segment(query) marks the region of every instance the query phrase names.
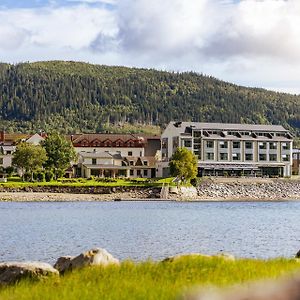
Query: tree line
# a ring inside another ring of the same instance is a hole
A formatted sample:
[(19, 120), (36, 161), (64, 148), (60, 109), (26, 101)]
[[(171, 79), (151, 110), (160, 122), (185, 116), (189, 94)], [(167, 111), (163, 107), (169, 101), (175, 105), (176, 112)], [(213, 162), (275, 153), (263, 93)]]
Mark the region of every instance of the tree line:
[(74, 62), (53, 61), (51, 62), (23, 63), (15, 65), (5, 64), (0, 64), (0, 126), (7, 131), (26, 132), (46, 131), (57, 130), (62, 133), (114, 131), (121, 128), (125, 124), (131, 124), (131, 130), (139, 129), (145, 126), (154, 126), (164, 127), (170, 120), (187, 121), (276, 124), (280, 124), (292, 130), (298, 136), (300, 132), (300, 96), (274, 92), (262, 89), (244, 87), (225, 82), (215, 78), (192, 72), (177, 73), (153, 70), (121, 67), (113, 67)]

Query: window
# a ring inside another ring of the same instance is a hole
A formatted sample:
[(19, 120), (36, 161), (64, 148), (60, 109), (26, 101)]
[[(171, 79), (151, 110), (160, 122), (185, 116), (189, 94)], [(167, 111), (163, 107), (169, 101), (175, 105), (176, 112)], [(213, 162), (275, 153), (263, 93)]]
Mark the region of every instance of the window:
[(134, 170), (130, 170), (130, 176), (133, 176), (134, 174)]
[(195, 137), (201, 137), (201, 131), (193, 131), (194, 138)]
[(253, 154), (251, 154), (247, 153), (246, 155), (245, 153), (245, 160), (248, 161), (253, 161)]
[(241, 154), (239, 153), (233, 153), (232, 155), (232, 159), (235, 161), (240, 161), (241, 157)]
[(3, 163), (3, 158), (0, 158), (0, 165), (4, 164)]
[(184, 140), (184, 147), (188, 147), (188, 148), (192, 147), (192, 141), (190, 140)]
[(220, 153), (220, 160), (224, 160), (222, 161), (227, 160), (228, 160), (228, 154), (226, 153)]
[(214, 142), (212, 141), (206, 141), (206, 147), (209, 148), (213, 148), (214, 146)]
[(251, 142), (245, 142), (245, 148), (248, 149), (253, 149), (253, 143)]
[[(277, 149), (277, 143), (271, 142), (273, 143), (269, 143), (269, 148), (274, 150)], [(277, 159), (276, 158), (276, 160), (277, 160)]]
[(269, 160), (272, 161), (277, 161), (277, 154), (270, 154), (269, 156)]
[(220, 148), (225, 149), (229, 148), (228, 147), (228, 142), (226, 141), (220, 141), (219, 144), (220, 144)]
[(259, 154), (259, 160), (262, 161), (266, 161), (267, 159), (267, 155), (265, 154)]
[(290, 159), (290, 155), (288, 155), (284, 154), (283, 156), (282, 154), (282, 161), (289, 161)]
[(133, 155), (132, 151), (128, 151), (128, 156), (132, 156)]
[(290, 143), (282, 143), (282, 149), (285, 150), (289, 150), (290, 148)]
[(7, 152), (6, 150), (6, 154), (10, 155), (11, 153), (12, 155), (12, 151), (8, 150)]
[(97, 163), (97, 159), (96, 158), (92, 158), (92, 165), (96, 165)]
[(240, 147), (240, 142), (238, 141), (233, 141), (233, 148), (235, 149), (239, 149)]
[(140, 177), (141, 175), (141, 170), (137, 170), (137, 177)]
[(148, 170), (144, 170), (143, 175), (147, 177), (148, 175)]
[(134, 161), (130, 161), (129, 163), (132, 167), (134, 165)]
[(267, 149), (267, 143), (265, 142), (260, 142), (259, 144), (259, 148), (260, 150), (264, 150)]
[(148, 161), (144, 160), (146, 161), (143, 161), (143, 165), (148, 166)]
[(214, 160), (214, 153), (206, 153), (206, 160)]

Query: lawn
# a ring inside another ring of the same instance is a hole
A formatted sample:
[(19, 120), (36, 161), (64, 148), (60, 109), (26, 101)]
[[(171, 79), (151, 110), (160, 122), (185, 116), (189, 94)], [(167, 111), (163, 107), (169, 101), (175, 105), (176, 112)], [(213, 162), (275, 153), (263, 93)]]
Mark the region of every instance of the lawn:
[(85, 268), (65, 275), (58, 279), (50, 278), (42, 282), (38, 282), (22, 281), (15, 286), (0, 289), (0, 300), (35, 300), (39, 299), (68, 300), (78, 299), (85, 300), (108, 299), (113, 300), (128, 299), (132, 300), (137, 299), (175, 299), (184, 292), (195, 286), (204, 286), (211, 284), (221, 287), (269, 278), (277, 278), (285, 274), (300, 270), (300, 265), (295, 259), (277, 259), (264, 261), (260, 260), (250, 260), (244, 259), (233, 261), (227, 261), (221, 258), (194, 257), (181, 258), (172, 262), (150, 262), (135, 263), (128, 261), (122, 263), (120, 267), (116, 266), (112, 266), (105, 268), (99, 267)]
[(140, 178), (131, 179), (95, 178), (91, 179), (77, 178), (68, 179), (64, 178), (59, 179), (48, 182), (24, 182), (18, 177), (10, 177), (6, 183), (0, 183), (0, 186), (10, 188), (19, 188), (41, 186), (63, 186), (82, 187), (86, 187), (103, 186), (108, 187), (127, 186), (150, 187), (161, 187), (163, 184), (176, 185), (176, 183), (172, 182), (174, 178), (173, 177), (161, 179), (152, 178), (154, 179)]

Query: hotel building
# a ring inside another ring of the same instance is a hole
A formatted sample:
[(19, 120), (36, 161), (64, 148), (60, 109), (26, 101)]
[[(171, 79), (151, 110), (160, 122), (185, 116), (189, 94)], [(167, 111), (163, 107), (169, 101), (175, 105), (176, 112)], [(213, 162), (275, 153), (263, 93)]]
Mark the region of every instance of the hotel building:
[(177, 147), (186, 147), (196, 155), (198, 159), (198, 176), (270, 176), (287, 177), (291, 176), (292, 170), (292, 160), (293, 138), (290, 132), (280, 125), (261, 125), (239, 124), (209, 123), (187, 122), (170, 122), (164, 131), (161, 137), (161, 149), (162, 161), (159, 166), (158, 176), (164, 177), (169, 175), (168, 163)]

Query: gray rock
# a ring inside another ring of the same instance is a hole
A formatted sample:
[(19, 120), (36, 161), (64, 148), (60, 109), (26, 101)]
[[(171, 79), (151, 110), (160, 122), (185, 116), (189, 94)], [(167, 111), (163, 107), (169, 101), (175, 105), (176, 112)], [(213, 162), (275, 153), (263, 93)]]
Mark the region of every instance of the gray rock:
[(58, 258), (58, 259), (54, 265), (54, 268), (60, 272), (61, 273), (63, 273), (65, 269), (66, 270), (70, 269), (71, 264), (71, 260), (75, 257), (71, 256), (65, 256)]
[(36, 279), (49, 276), (58, 276), (59, 272), (50, 265), (46, 263), (38, 262), (8, 262), (4, 263), (0, 263), (0, 285), (6, 285), (15, 283), (24, 278), (29, 278)]
[(172, 262), (182, 258), (193, 257), (200, 257), (211, 258), (211, 256), (205, 254), (197, 253), (189, 253), (185, 254), (181, 254), (173, 256), (168, 257), (162, 260), (162, 262)]
[(85, 252), (73, 258), (74, 257), (60, 257), (54, 265), (59, 271), (61, 273), (75, 269), (80, 268), (87, 266), (93, 266), (97, 265), (106, 266), (113, 264), (118, 265), (120, 264), (119, 260), (114, 257), (108, 252), (105, 249), (97, 248)]
[(235, 257), (231, 254), (223, 252), (221, 252), (216, 255), (212, 257), (214, 257), (221, 258), (227, 261), (235, 261)]

